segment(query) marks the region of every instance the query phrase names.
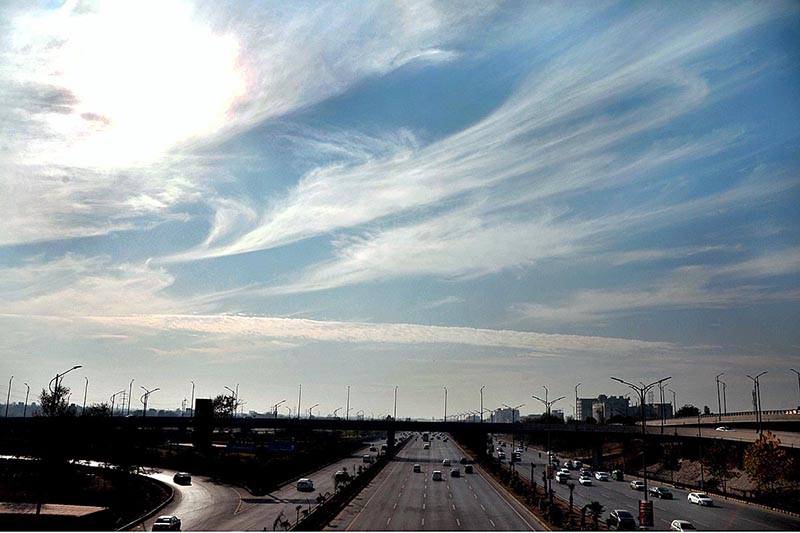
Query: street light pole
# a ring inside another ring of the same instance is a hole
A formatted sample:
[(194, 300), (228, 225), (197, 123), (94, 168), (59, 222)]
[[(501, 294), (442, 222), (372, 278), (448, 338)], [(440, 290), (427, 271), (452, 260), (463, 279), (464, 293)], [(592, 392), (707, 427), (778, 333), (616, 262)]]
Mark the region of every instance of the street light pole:
[(722, 421), (721, 420), (721, 416), (722, 408), (720, 392), (720, 379), (719, 381), (720, 376), (724, 375), (725, 373), (723, 372), (715, 376), (718, 400), (718, 422)]
[(114, 414), (115, 404), (115, 400), (116, 396), (126, 391), (122, 390), (115, 393), (111, 396), (111, 415), (113, 418)]
[[(550, 407), (559, 400), (564, 398), (564, 396), (555, 399), (552, 401), (547, 400), (549, 392), (547, 387), (543, 386), (546, 392), (546, 397), (544, 400), (532, 394), (532, 398), (536, 399), (544, 404), (546, 408), (546, 428), (547, 442), (548, 466), (552, 465), (552, 455), (550, 433)], [(547, 475), (543, 478), (548, 481), (546, 489), (550, 504), (552, 507), (552, 480), (547, 472), (548, 469), (546, 467), (545, 472)]]
[[(798, 379), (798, 384), (799, 394), (800, 392), (800, 371), (793, 369), (789, 369), (796, 374)], [(800, 410), (800, 399), (798, 402), (798, 407)]]
[(143, 404), (143, 417), (146, 417), (147, 410), (147, 406), (149, 399), (150, 394), (161, 389), (157, 388), (150, 390), (147, 389), (143, 386), (140, 387), (146, 392), (140, 399)]
[(667, 389), (672, 393), (673, 397), (673, 418), (677, 417), (676, 416), (677, 409), (676, 394), (674, 390), (670, 389)]
[(129, 386), (128, 404), (127, 411), (126, 415), (130, 415), (130, 406), (132, 398), (132, 385), (135, 379), (136, 378), (132, 379), (131, 380)]
[(88, 386), (89, 382), (88, 377), (85, 376), (85, 384), (84, 397), (82, 410), (81, 414), (83, 415), (85, 412), (88, 389)]
[(312, 417), (312, 412), (313, 408), (317, 407), (319, 405), (318, 403), (313, 405), (308, 409), (309, 417), (310, 420)]
[(758, 431), (761, 436), (762, 432), (762, 428), (761, 421), (762, 423), (761, 411), (760, 388), (759, 378), (763, 375), (767, 373), (767, 371), (763, 371), (754, 377), (747, 375), (754, 383), (756, 416), (757, 421)]
[(195, 389), (195, 385), (194, 381), (190, 380), (192, 387), (191, 397), (190, 404), (191, 414), (193, 418), (194, 416), (194, 401)]
[(443, 387), (444, 391), (444, 420), (446, 423), (447, 419), (447, 395), (448, 391), (446, 387)]
[(483, 391), (485, 387), (486, 386), (481, 386), (480, 389), (480, 421), (482, 424), (483, 420), (483, 415), (484, 411), (483, 402)]
[(301, 408), (302, 388), (302, 384), (300, 384), (299, 387), (298, 401), (297, 412), (297, 418), (300, 419)]
[(278, 419), (277, 418), (278, 414), (278, 408), (279, 406), (287, 401), (288, 400), (284, 399), (282, 400), (274, 405), (273, 404), (273, 408), (274, 418)]
[(346, 412), (345, 420), (349, 420), (349, 416), (350, 406), (349, 408), (350, 402), (350, 387), (348, 384), (347, 389), (347, 395)]
[(26, 381), (25, 383), (24, 383), (27, 388), (26, 395), (25, 403), (24, 407), (23, 418), (27, 417), (26, 416), (28, 401), (30, 389), (30, 387)]
[(7, 395), (7, 399), (5, 407), (5, 418), (9, 417), (8, 416), (9, 405), (10, 399), (10, 394), (13, 380), (14, 376), (12, 375), (9, 381), (8, 391)]
[(397, 418), (397, 398), (398, 386), (395, 386), (394, 391), (394, 406), (393, 417), (395, 421)]
[(645, 402), (645, 395), (653, 386), (660, 385), (672, 377), (666, 377), (646, 385), (642, 382), (640, 382), (641, 387), (615, 377), (611, 377), (611, 379), (626, 385), (634, 391), (638, 393), (640, 401), (642, 432), (642, 451), (643, 469), (644, 491), (644, 501), (648, 502), (647, 474), (646, 469), (647, 465), (645, 456), (646, 444), (646, 425)]

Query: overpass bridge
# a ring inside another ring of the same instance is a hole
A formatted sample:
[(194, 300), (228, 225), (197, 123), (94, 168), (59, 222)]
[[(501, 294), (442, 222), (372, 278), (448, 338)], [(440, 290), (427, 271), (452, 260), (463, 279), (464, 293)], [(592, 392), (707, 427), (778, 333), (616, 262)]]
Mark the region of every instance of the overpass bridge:
[[(757, 412), (753, 411), (703, 414), (698, 416), (671, 418), (665, 420), (663, 425), (672, 426), (683, 426), (690, 425), (697, 426), (698, 423), (707, 426), (755, 426), (758, 422)], [(762, 426), (767, 425), (772, 429), (787, 429), (800, 432), (800, 409), (768, 410), (760, 411)], [(662, 421), (658, 419), (647, 420), (647, 426), (660, 426)]]

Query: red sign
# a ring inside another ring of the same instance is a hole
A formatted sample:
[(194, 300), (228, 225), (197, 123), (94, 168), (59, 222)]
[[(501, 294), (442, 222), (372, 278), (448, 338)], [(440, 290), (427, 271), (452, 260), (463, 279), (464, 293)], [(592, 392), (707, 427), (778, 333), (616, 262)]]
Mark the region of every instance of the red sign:
[(653, 527), (654, 522), (653, 515), (653, 505), (651, 501), (640, 500), (639, 505), (639, 517), (640, 527)]

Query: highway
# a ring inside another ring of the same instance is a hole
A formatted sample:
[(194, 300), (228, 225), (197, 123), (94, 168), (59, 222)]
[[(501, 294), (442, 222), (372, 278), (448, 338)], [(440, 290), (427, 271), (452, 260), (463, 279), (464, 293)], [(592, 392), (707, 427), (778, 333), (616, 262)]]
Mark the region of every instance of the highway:
[[(667, 486), (675, 496), (673, 500), (653, 499), (655, 530), (669, 530), (671, 521), (677, 519), (689, 520), (700, 530), (800, 530), (800, 518), (751, 505), (715, 498), (713, 507), (701, 507), (688, 503), (687, 496), (690, 490), (677, 489)], [(592, 486), (581, 486), (578, 482), (578, 471), (573, 470), (571, 482), (576, 484), (573, 495), (575, 508), (578, 512), (582, 506), (594, 500), (605, 506), (604, 520), (612, 509), (626, 509), (638, 518), (638, 501), (643, 498), (643, 492), (634, 490), (630, 486), (630, 481), (641, 478), (625, 476), (625, 481), (615, 481), (601, 482), (592, 476)], [(523, 452), (521, 462), (517, 464), (517, 471), (524, 479), (530, 479), (530, 467), (532, 461), (535, 465), (534, 473), (539, 491), (542, 485), (541, 477), (546, 463), (546, 452), (529, 446), (528, 451)], [(565, 484), (560, 484), (553, 480), (552, 485), (554, 492), (568, 501), (569, 497), (569, 490)], [(512, 450), (510, 440), (504, 450), (510, 459)], [(662, 485), (648, 480), (649, 487)]]
[[(452, 530), (501, 530), (508, 531), (545, 529), (528, 511), (494, 483), (476, 465), (474, 474), (466, 474), (458, 459), (465, 454), (452, 440), (432, 439), (429, 450), (425, 450), (422, 438), (413, 438), (361, 494), (332, 521), (326, 530)], [(442, 481), (432, 481), (433, 470), (440, 470), (443, 475)], [(461, 477), (450, 477), (450, 468), (460, 468)], [(452, 461), (452, 467), (443, 466), (442, 462), (446, 457)], [(420, 464), (421, 472), (413, 473), (413, 464)]]
[(193, 476), (191, 486), (176, 485), (172, 480), (175, 471), (162, 470), (148, 475), (172, 486), (175, 490), (175, 500), (144, 523), (149, 531), (158, 515), (175, 515), (182, 519), (182, 530), (203, 531), (252, 531), (273, 530), (273, 523), (280, 516), (294, 524), (298, 505), (308, 508), (312, 507), (318, 494), (327, 492), (333, 493), (334, 484), (333, 476), (336, 471), (346, 468), (352, 472), (352, 467), (362, 464), (362, 455), (370, 454), (368, 445), (349, 456), (313, 472), (298, 476), (312, 478), (316, 490), (309, 492), (297, 491), (295, 478), (271, 493), (261, 496), (253, 496), (246, 489), (229, 485), (201, 476)]

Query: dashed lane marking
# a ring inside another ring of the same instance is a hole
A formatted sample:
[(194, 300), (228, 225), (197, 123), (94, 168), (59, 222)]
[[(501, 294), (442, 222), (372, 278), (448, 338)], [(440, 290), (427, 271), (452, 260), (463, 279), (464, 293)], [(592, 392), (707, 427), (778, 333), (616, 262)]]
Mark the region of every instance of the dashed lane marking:
[(456, 508), (454, 504), (451, 504), (452, 509), (453, 509), (455, 512)]
[(492, 519), (489, 519), (489, 523), (490, 522), (492, 526), (496, 528), (496, 524), (494, 523)]
[(483, 504), (480, 505), (482, 510), (486, 511), (486, 510)]
[(393, 510), (396, 509), (397, 505), (396, 501), (393, 506)]
[(459, 527), (461, 526), (460, 520), (457, 518), (456, 517), (456, 521)]
[(391, 517), (387, 519), (386, 524), (388, 526), (391, 520)]
[(423, 503), (422, 508), (424, 510), (426, 509), (426, 505), (427, 504)]
[(423, 517), (421, 523), (421, 524), (423, 528), (425, 524), (425, 520)]

